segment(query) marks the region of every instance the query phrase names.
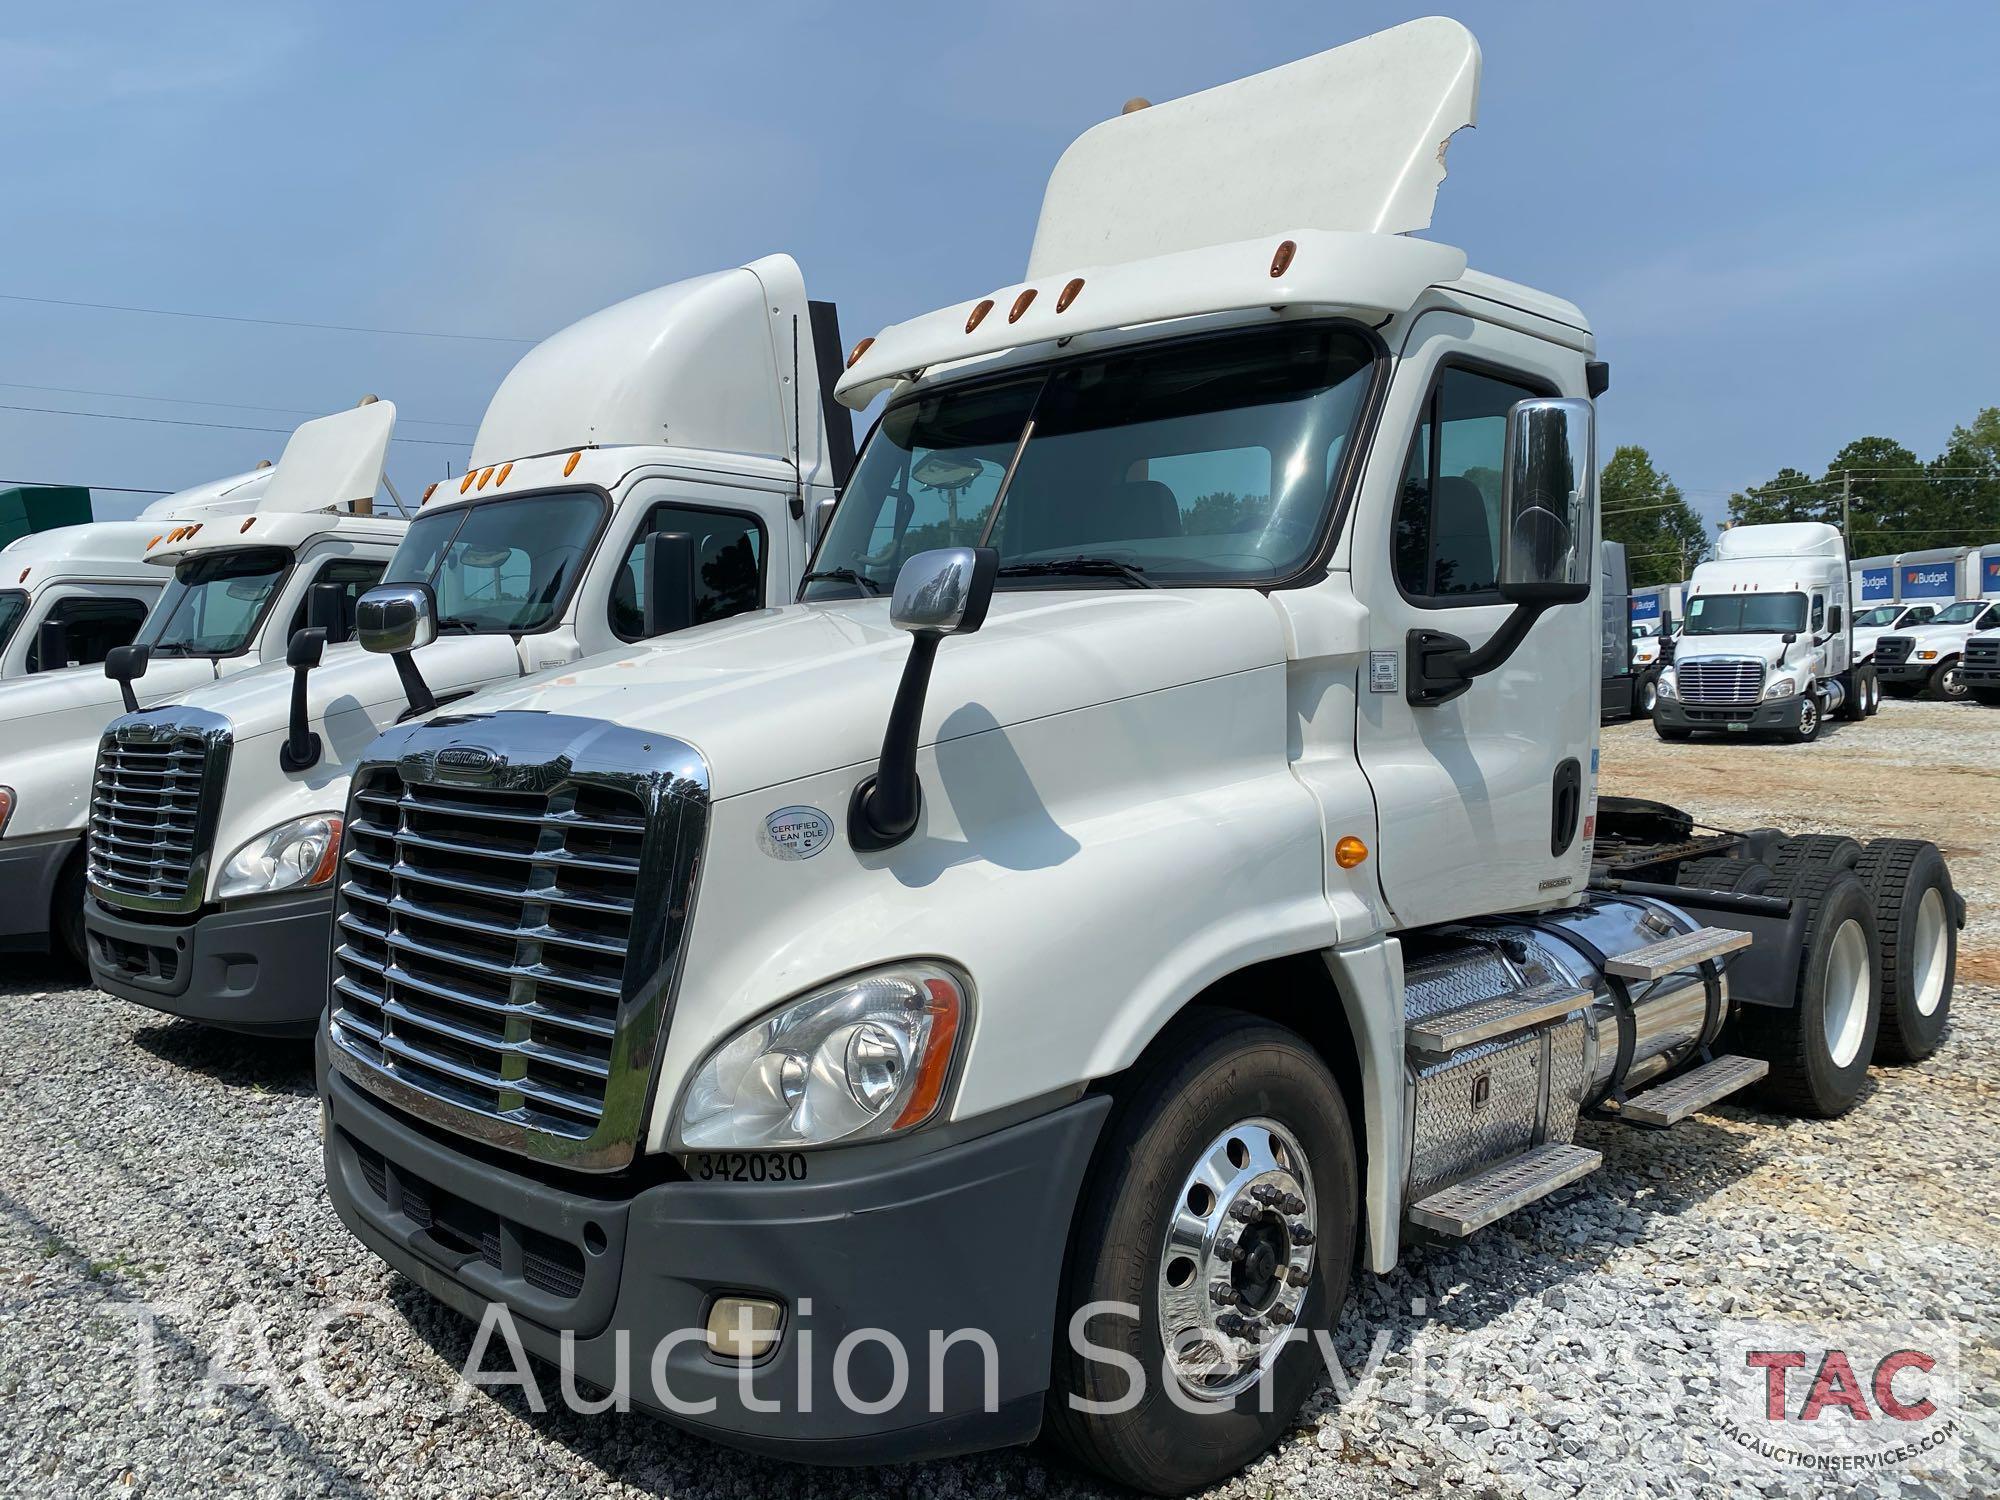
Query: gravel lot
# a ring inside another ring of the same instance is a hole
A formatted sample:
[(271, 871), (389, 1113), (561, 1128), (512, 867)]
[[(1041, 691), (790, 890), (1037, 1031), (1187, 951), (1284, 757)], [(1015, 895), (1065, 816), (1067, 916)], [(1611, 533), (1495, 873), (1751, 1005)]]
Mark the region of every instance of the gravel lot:
[[(1818, 746), (1658, 743), (1644, 724), (1606, 733), (1604, 788), (1678, 800), (1719, 823), (1927, 834), (1945, 844), (1976, 915), (1963, 954), (1953, 1033), (1930, 1064), (1875, 1073), (1872, 1094), (1842, 1122), (1808, 1125), (1726, 1107), (1663, 1134), (1586, 1124), (1583, 1140), (1606, 1155), (1601, 1173), (1459, 1245), (1412, 1251), (1392, 1277), (1361, 1277), (1339, 1337), (1349, 1371), (1381, 1357), (1344, 1402), (1322, 1390), (1285, 1446), (1219, 1493), (1349, 1496), (1812, 1495), (1842, 1492), (1808, 1478), (1733, 1466), (1717, 1428), (1714, 1324), (1725, 1318), (1936, 1320), (1956, 1331), (1964, 1389), (1964, 1441), (1950, 1469), (1864, 1482), (1861, 1494), (1990, 1496), (2000, 1459), (2000, 1161), (2000, 930), (1993, 915), (2000, 881), (2000, 713), (1893, 701), (1868, 725), (1835, 727)], [(243, 1042), (151, 1016), (97, 994), (54, 965), (12, 963), (0, 991), (0, 1090), (13, 1120), (0, 1170), (0, 1448), (12, 1454), (8, 1495), (719, 1496), (1056, 1496), (1103, 1491), (1029, 1452), (882, 1471), (806, 1471), (730, 1454), (643, 1418), (530, 1413), (516, 1393), (471, 1392), (458, 1381), (470, 1331), (353, 1245), (323, 1200), (308, 1049)], [(135, 1303), (157, 1310), (151, 1380), (137, 1352)], [(207, 1383), (230, 1370), (270, 1377), (258, 1384)], [(385, 1405), (375, 1416), (340, 1412), (328, 1400)], [(328, 1323), (316, 1361), (305, 1358), (318, 1323)]]

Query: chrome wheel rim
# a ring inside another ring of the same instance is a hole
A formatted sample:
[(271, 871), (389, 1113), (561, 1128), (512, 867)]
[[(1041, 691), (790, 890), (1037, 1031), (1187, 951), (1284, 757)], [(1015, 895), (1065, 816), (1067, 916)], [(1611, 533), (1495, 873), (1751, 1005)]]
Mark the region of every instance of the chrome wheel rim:
[(1648, 712), (1653, 711), (1657, 704), (1657, 688), (1655, 683), (1649, 681), (1642, 690), (1641, 701), (1643, 709)]
[(1816, 726), (1818, 714), (1816, 704), (1810, 696), (1801, 703), (1799, 728), (1802, 734), (1810, 734)]
[(1939, 679), (1941, 692), (1948, 697), (1955, 697), (1963, 695), (1965, 688), (1958, 667), (1954, 665), (1944, 669)]
[(1169, 1367), (1184, 1391), (1204, 1401), (1227, 1402), (1253, 1385), (1276, 1359), (1301, 1312), (1314, 1268), (1318, 1210), (1309, 1165), (1296, 1137), (1277, 1121), (1260, 1117), (1240, 1121), (1210, 1140), (1183, 1182), (1165, 1234), (1156, 1273), (1158, 1314)]
[(1839, 926), (1829, 950), (1824, 988), (1823, 1031), (1828, 1051), (1835, 1068), (1846, 1068), (1857, 1058), (1867, 1023), (1870, 981), (1868, 943), (1860, 922), (1850, 919)]
[(1918, 909), (1913, 952), (1912, 980), (1915, 1004), (1919, 1013), (1927, 1017), (1936, 1013), (1944, 998), (1949, 952), (1949, 930), (1943, 893), (1937, 886), (1931, 886), (1924, 891)]

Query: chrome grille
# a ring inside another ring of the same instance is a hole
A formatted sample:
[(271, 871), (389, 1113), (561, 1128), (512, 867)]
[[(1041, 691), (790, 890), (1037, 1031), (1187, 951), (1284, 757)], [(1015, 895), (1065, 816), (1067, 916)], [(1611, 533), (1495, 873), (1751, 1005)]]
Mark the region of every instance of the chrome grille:
[(101, 896), (117, 904), (159, 910), (191, 910), (202, 902), (217, 790), (225, 772), (230, 740), (224, 720), (195, 710), (171, 709), (163, 718), (148, 714), (126, 716), (112, 723), (101, 739), (94, 777), (87, 835), (88, 877)]
[(2000, 635), (1985, 637), (1976, 637), (1969, 640), (1964, 648), (1962, 668), (1986, 671), (2000, 671)]
[(1904, 664), (1908, 659), (1914, 647), (1914, 638), (1909, 636), (1891, 635), (1878, 638), (1873, 652), (1875, 663), (1879, 666), (1896, 666)]
[[(698, 757), (679, 742), (546, 714), (442, 719), (387, 735), (352, 782), (336, 905), (329, 1021), (336, 1065), (354, 1081), (413, 1113), (507, 1148), (591, 1170), (622, 1165), (636, 1150), (705, 825), (706, 789)], [(567, 734), (594, 741), (603, 765), (564, 752)], [(664, 752), (680, 755), (671, 769), (646, 768)]]
[(1677, 695), (1684, 703), (1728, 705), (1754, 704), (1760, 700), (1764, 684), (1765, 669), (1762, 662), (1752, 659), (1681, 660), (1675, 667)]

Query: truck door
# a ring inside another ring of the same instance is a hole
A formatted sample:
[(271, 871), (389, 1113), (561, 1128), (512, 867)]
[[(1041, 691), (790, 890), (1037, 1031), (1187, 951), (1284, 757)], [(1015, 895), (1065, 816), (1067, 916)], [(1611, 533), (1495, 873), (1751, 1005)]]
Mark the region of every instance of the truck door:
[(1516, 907), (1554, 904), (1587, 881), (1600, 690), (1598, 598), (1548, 610), (1509, 660), (1448, 703), (1416, 707), (1405, 697), (1412, 670), (1407, 638), (1414, 629), (1448, 632), (1477, 649), (1514, 611), (1496, 592), (1506, 415), (1516, 401), (1583, 391), (1583, 354), (1449, 311), (1431, 311), (1413, 322), (1371, 452), (1350, 541), (1351, 588), (1369, 612), (1369, 658), (1358, 700), (1357, 752), (1379, 809), (1378, 880), (1399, 925), (1417, 925)]

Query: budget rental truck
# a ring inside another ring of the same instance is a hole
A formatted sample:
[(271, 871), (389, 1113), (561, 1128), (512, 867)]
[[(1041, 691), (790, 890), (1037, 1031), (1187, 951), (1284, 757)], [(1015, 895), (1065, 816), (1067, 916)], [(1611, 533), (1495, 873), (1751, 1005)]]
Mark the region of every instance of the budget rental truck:
[[(1607, 377), (1574, 304), (1467, 268), (1463, 252), (1425, 239), (1447, 139), (1474, 117), (1480, 55), (1456, 22), (1432, 19), (1088, 129), (1049, 181), (1024, 278), (886, 328), (853, 349), (837, 395), (884, 408), (818, 544), (798, 599), (471, 698), (388, 732), (355, 761), (334, 900), (336, 943), (319, 1055), (327, 1184), (361, 1243), (473, 1322), (503, 1365), (502, 1324), (529, 1353), (712, 1438), (792, 1459), (875, 1464), (1051, 1437), (1111, 1479), (1165, 1495), (1212, 1483), (1258, 1455), (1296, 1420), (1357, 1266), (1385, 1273), (1413, 1239), (1466, 1235), (1596, 1170), (1582, 1116), (1659, 1129), (1747, 1088), (1768, 1108), (1830, 1117), (1855, 1103), (1871, 1059), (1924, 1057), (1944, 1031), (1960, 905), (1934, 846), (1707, 831), (1670, 808), (1597, 796), (1599, 644), (1593, 401)], [(393, 627), (421, 639), (430, 601), (414, 597)]]
[[(181, 1017), (258, 1035), (309, 1035), (320, 1014), (328, 959), (333, 874), (353, 765), (379, 732), (486, 686), (557, 668), (694, 622), (720, 619), (792, 596), (805, 561), (809, 526), (824, 512), (851, 454), (851, 420), (840, 406), (829, 424), (820, 396), (838, 369), (838, 336), (831, 304), (809, 304), (796, 263), (777, 256), (655, 290), (592, 315), (537, 345), (507, 376), (488, 405), (464, 477), (433, 489), (383, 571), (380, 590), (337, 599), (326, 621), (300, 620), (278, 669), (231, 680), (119, 718), (104, 729), (90, 839), (92, 864), (85, 913), (93, 980), (109, 993)], [(379, 654), (343, 643), (356, 620)]]

